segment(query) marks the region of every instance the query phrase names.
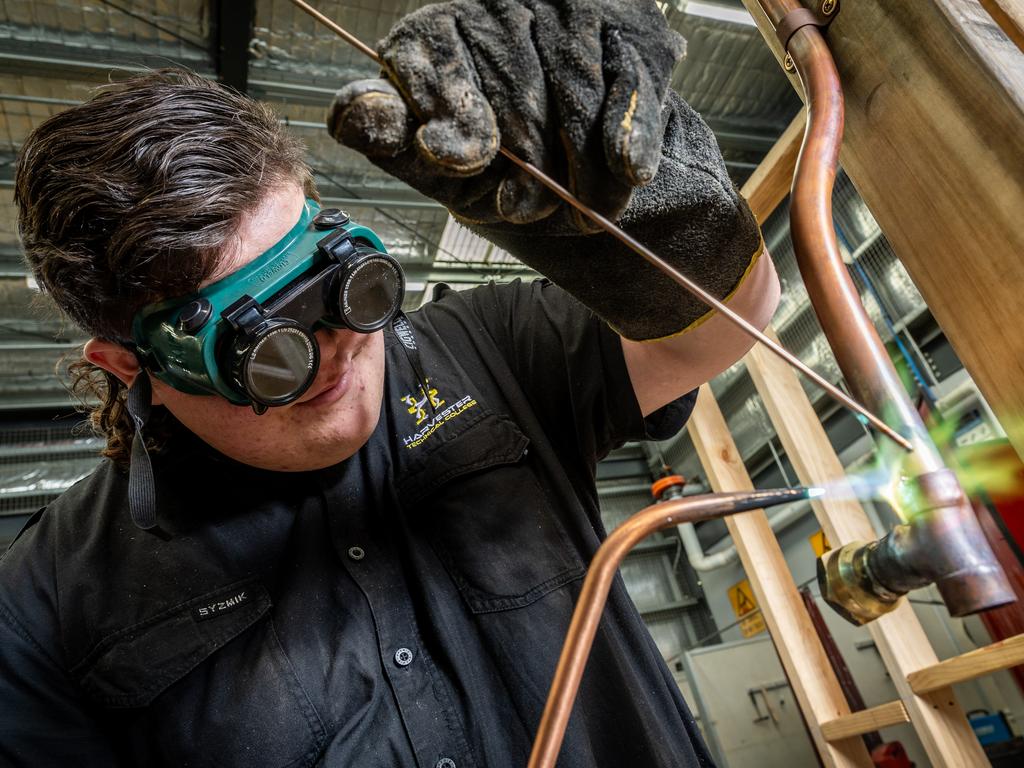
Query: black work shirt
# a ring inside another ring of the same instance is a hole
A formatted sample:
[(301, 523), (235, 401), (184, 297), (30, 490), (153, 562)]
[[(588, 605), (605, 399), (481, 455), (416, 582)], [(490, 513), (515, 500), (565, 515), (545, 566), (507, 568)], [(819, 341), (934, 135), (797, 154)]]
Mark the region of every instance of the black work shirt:
[[(596, 460), (623, 440), (667, 436), (680, 428), (694, 403), (689, 395), (643, 420), (615, 333), (549, 282), (453, 291), (411, 316), (428, 391), (422, 391), (402, 338), (387, 332), (385, 388), (379, 425), (365, 446), (345, 463), (316, 473), (276, 473), (247, 467), (218, 454), (193, 436), (176, 440), (154, 460), (159, 521), (169, 540), (136, 529), (127, 514), (127, 475), (108, 462), (34, 517), (0, 563), (0, 758), (15, 765), (326, 766), (457, 768), (525, 766), (585, 569), (603, 536), (594, 482)], [(559, 760), (559, 766), (690, 766), (711, 764), (692, 718), (643, 623), (618, 580), (598, 632)]]

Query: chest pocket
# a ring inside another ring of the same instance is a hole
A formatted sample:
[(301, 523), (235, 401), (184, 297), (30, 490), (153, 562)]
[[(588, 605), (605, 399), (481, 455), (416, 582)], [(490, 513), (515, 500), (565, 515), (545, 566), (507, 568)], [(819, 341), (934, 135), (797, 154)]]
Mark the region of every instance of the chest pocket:
[(492, 413), (484, 413), (464, 429), (432, 450), (418, 467), (404, 472), (398, 485), (399, 496), (413, 526), (429, 540), (473, 612), (486, 613), (523, 607), (584, 574), (586, 566), (566, 535), (555, 506), (543, 488), (528, 455), (529, 440), (512, 421)]
[(177, 766), (263, 766), (279, 768), (311, 765), (324, 741), (324, 729), (283, 652), (269, 616), (270, 597), (260, 582), (248, 581), (204, 595), (110, 637), (71, 671), (87, 694), (98, 703), (117, 710), (109, 713), (119, 744), (133, 764)]

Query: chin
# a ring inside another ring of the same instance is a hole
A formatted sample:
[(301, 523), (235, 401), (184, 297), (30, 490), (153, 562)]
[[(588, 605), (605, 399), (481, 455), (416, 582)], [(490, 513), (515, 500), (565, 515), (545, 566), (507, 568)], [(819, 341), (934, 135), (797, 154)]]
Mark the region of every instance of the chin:
[(341, 463), (355, 454), (365, 445), (376, 428), (379, 420), (381, 397), (375, 397), (354, 406), (343, 407), (320, 425), (299, 444), (280, 468), (284, 471), (309, 471), (321, 469)]

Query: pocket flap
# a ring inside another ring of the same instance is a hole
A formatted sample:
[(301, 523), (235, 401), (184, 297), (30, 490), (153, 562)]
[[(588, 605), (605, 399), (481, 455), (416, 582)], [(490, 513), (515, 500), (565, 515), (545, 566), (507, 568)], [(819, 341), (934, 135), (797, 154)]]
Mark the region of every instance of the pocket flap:
[(264, 586), (256, 580), (251, 579), (220, 588), (167, 610), (139, 624), (121, 630), (105, 638), (93, 652), (71, 670), (85, 691), (99, 702), (114, 707), (144, 707), (158, 695), (221, 647), (258, 621), (271, 608), (271, 600)]
[(411, 504), (429, 495), (443, 484), (461, 475), (498, 465), (514, 463), (522, 458), (530, 442), (515, 423), (506, 417), (485, 411), (480, 418), (466, 425), (464, 429), (451, 435), (403, 473), (397, 485), (398, 492), (405, 504)]

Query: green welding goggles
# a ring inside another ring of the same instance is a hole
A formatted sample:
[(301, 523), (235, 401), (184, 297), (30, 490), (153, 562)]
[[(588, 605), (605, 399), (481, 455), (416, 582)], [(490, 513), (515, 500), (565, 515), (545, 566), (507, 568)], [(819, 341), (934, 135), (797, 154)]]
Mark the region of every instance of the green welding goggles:
[(374, 231), (352, 222), (345, 212), (332, 208), (322, 209), (314, 200), (307, 200), (297, 223), (281, 240), (245, 267), (191, 295), (148, 305), (135, 316), (132, 337), (142, 364), (160, 380), (186, 394), (219, 395), (238, 405), (251, 404), (256, 413), (295, 401), (309, 388), (318, 373), (320, 354), (314, 331), (321, 326), (371, 333), (384, 327), (400, 313), (404, 292), (404, 273)]

